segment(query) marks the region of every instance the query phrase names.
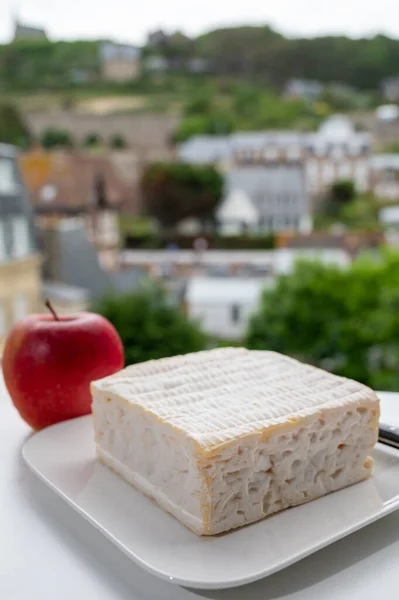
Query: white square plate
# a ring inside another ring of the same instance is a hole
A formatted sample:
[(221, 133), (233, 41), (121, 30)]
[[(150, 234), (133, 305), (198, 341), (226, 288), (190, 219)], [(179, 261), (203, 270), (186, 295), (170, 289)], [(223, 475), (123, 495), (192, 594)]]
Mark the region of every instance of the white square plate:
[(198, 537), (161, 509), (154, 503), (96, 460), (91, 417), (87, 416), (62, 423), (36, 433), (24, 444), (23, 455), (26, 463), (43, 481), (139, 565), (155, 575), (184, 586), (211, 589), (234, 587), (260, 579), (282, 569), (399, 508), (399, 451), (379, 444), (374, 451), (375, 476), (371, 479), (304, 505), (281, 512), (255, 524), (215, 537)]

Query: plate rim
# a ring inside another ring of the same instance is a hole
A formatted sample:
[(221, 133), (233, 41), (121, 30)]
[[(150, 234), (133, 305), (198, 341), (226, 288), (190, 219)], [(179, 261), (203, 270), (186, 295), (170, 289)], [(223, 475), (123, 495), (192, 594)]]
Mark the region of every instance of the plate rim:
[[(336, 533), (326, 540), (307, 548), (279, 563), (278, 568), (266, 568), (247, 576), (216, 582), (208, 582), (174, 576), (153, 566), (131, 550), (116, 537), (95, 518), (71, 499), (32, 463), (28, 455), (29, 446), (44, 430), (35, 432), (24, 441), (21, 452), (24, 461), (32, 473), (42, 482), (58, 497), (64, 500), (66, 504), (81, 516), (109, 541), (125, 554), (129, 559), (149, 573), (165, 581), (188, 588), (209, 590), (228, 589), (239, 587), (261, 580), (282, 570), (349, 536), (399, 509), (399, 493), (386, 501), (384, 505), (379, 512), (368, 517), (341, 532)], [(91, 414), (57, 423), (46, 428), (45, 431), (76, 422), (91, 419)], [(386, 453), (397, 452), (399, 461), (399, 452), (378, 442), (375, 447)], [(333, 493), (338, 493), (343, 490), (338, 490)]]

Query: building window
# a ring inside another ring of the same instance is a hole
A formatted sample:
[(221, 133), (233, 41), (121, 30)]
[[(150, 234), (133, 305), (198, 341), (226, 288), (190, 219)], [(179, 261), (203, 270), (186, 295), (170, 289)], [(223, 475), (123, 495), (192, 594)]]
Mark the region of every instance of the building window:
[(334, 181), (335, 177), (335, 171), (334, 166), (331, 162), (326, 162), (323, 166), (322, 175), (323, 179), (323, 183), (328, 184), (332, 183)]
[(231, 308), (231, 319), (232, 323), (238, 323), (240, 319), (240, 306), (236, 304), (233, 304)]
[(23, 217), (16, 217), (12, 219), (12, 225), (13, 245), (12, 256), (15, 258), (22, 258), (28, 255), (30, 250), (29, 243), (29, 231), (28, 224), (27, 220)]
[(26, 295), (22, 293), (18, 293), (14, 298), (13, 305), (13, 317), (14, 323), (27, 316), (28, 312), (28, 303)]
[(264, 154), (266, 159), (269, 160), (276, 160), (278, 157), (278, 151), (276, 147), (269, 147), (265, 149)]
[(316, 160), (309, 160), (309, 161), (306, 167), (306, 176), (310, 183), (313, 184), (318, 183), (320, 177), (319, 170), (319, 162)]
[(4, 158), (0, 158), (0, 194), (8, 194), (15, 195), (18, 191), (18, 184), (15, 178), (15, 175), (13, 167), (13, 162), (9, 159)]
[(291, 146), (293, 147), (288, 148), (287, 152), (287, 156), (288, 160), (293, 161), (299, 160), (301, 156), (301, 150), (300, 148), (296, 146)]
[(351, 162), (350, 164), (350, 162), (349, 161), (341, 162), (338, 166), (338, 178), (341, 179), (351, 179), (352, 175), (353, 175)]

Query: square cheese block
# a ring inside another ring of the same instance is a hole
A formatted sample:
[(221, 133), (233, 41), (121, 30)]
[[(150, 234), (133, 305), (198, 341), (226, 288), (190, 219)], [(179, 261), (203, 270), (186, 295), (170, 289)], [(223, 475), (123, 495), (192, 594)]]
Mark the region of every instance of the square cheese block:
[(150, 497), (198, 535), (212, 535), (254, 522), (285, 508), (303, 503), (370, 477), (373, 461), (369, 456), (378, 436), (379, 400), (372, 390), (354, 381), (342, 378), (274, 352), (249, 350), (242, 348), (223, 348), (137, 364), (92, 384), (94, 426), (97, 451), (100, 460)]

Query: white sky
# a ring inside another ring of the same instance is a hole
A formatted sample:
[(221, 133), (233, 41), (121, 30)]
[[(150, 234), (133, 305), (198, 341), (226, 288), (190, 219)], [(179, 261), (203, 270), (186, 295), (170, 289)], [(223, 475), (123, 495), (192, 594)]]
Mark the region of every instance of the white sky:
[(230, 0), (145, 0), (138, 2), (132, 0), (36, 0), (0, 0), (0, 44), (9, 41), (12, 34), (12, 15), (16, 10), (22, 22), (44, 26), (52, 39), (84, 39), (107, 38), (140, 44), (144, 42), (149, 29), (162, 28), (168, 31), (180, 29), (190, 34), (197, 34), (216, 27), (238, 24), (269, 24), (288, 35), (316, 35), (334, 33), (358, 36), (383, 33), (399, 38), (399, 0), (245, 0), (241, 2)]

